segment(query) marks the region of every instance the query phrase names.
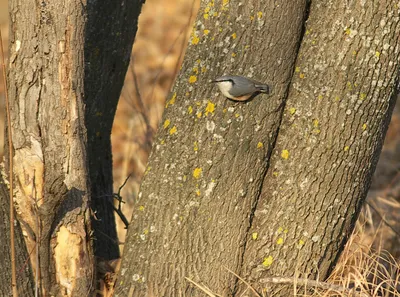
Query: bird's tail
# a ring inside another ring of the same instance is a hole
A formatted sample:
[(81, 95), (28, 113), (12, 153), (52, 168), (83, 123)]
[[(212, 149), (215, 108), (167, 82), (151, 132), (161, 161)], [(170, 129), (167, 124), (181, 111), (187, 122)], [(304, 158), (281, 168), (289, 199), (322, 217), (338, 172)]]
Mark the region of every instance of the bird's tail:
[(258, 92), (269, 94), (272, 92), (272, 87), (266, 84), (258, 84), (254, 86), (256, 86), (256, 88), (260, 91)]

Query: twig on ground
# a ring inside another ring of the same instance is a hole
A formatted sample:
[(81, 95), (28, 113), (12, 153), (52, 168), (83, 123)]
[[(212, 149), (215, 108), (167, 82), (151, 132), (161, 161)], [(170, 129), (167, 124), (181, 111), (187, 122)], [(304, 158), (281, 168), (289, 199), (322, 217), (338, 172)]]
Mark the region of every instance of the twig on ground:
[(217, 297), (221, 295), (217, 295), (214, 293), (208, 288), (199, 284), (198, 284), (192, 280), (187, 277), (185, 277), (185, 279), (194, 285), (209, 296), (212, 297)]
[(225, 266), (223, 267), (229, 272), (235, 276), (245, 284), (246, 284), (251, 291), (258, 297), (261, 297), (253, 287), (246, 281), (234, 272)]
[(354, 289), (350, 289), (339, 285), (327, 283), (325, 282), (314, 280), (305, 279), (293, 277), (269, 277), (267, 278), (260, 279), (260, 283), (286, 284), (292, 284), (296, 283), (297, 285), (304, 286), (310, 286), (316, 288), (318, 288), (329, 291), (334, 291), (340, 293), (345, 293), (351, 295), (349, 296), (369, 297), (368, 295), (362, 292), (356, 291)]

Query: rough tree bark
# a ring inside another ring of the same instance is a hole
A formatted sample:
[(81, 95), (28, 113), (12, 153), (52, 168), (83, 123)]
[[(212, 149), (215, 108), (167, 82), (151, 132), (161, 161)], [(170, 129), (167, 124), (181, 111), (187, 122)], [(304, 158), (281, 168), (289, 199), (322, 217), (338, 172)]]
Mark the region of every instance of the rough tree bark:
[(369, 188), (398, 93), (400, 54), (400, 9), (397, 1), (338, 1), (312, 1), (304, 35), (296, 63), (295, 74), (292, 81), (280, 130), (249, 234), (258, 233), (258, 240), (253, 240), (248, 236), (242, 275), (260, 290), (272, 290), (267, 276), (295, 276), (313, 279), (317, 277), (324, 280), (333, 268), (353, 228)]
[[(11, 260), (10, 235), (9, 194), (8, 186), (4, 181), (2, 176), (0, 176), (0, 195), (1, 199), (0, 208), (0, 241), (1, 239), (0, 251), (1, 255), (0, 260), (0, 280), (1, 285), (0, 288), (0, 296), (12, 296)], [(19, 296), (28, 297), (34, 296), (34, 282), (29, 263), (27, 260), (29, 257), (20, 225), (17, 223), (15, 227), (15, 246), (16, 256), (17, 278), (17, 287)]]
[[(130, 228), (115, 296), (205, 296), (184, 279), (189, 278), (224, 296), (240, 296), (246, 286), (225, 270), (223, 265), (243, 276), (258, 290), (275, 290), (267, 278), (271, 276), (293, 276), (297, 272), (302, 277), (325, 278), (333, 267), (352, 229), (369, 186), (393, 107), (399, 67), (399, 9), (395, 1), (314, 1), (309, 8), (306, 1), (277, 2), (273, 1), (250, 1), (242, 4), (231, 1), (203, 1), (181, 72), (167, 105), (141, 188)], [(275, 89), (272, 98), (260, 96), (244, 104), (230, 102), (218, 94), (209, 80), (224, 73), (242, 74), (273, 83)], [(289, 296), (291, 291), (279, 289), (278, 296)], [(284, 113), (276, 108), (287, 99)]]
[(95, 256), (106, 259), (118, 258), (119, 254), (112, 204), (112, 164), (110, 138), (111, 128), (120, 92), (129, 62), (132, 45), (137, 28), (137, 20), (143, 0), (127, 1), (30, 1), (10, 0), (10, 55), (8, 79), (14, 149), (15, 178), (17, 186), (15, 198), (18, 217), (27, 233), (33, 235), (27, 238), (28, 247), (40, 244), (40, 273), (44, 295), (85, 296), (95, 289)]
[[(187, 282), (184, 277), (203, 282), (214, 291), (231, 294), (235, 286), (235, 278), (224, 269), (223, 264), (236, 272), (241, 264), (253, 209), (260, 192), (268, 161), (278, 129), (282, 110), (280, 106), (286, 95), (293, 70), (307, 8), (306, 1), (298, 0), (284, 3), (274, 8), (274, 1), (251, 1), (237, 5), (225, 2), (202, 1), (200, 10), (180, 74), (166, 108), (135, 207), (132, 223), (129, 229), (120, 276), (117, 283), (116, 296), (127, 296), (134, 287), (133, 296), (178, 296), (183, 293), (189, 296), (198, 296), (198, 291)], [(242, 74), (273, 83), (275, 96), (260, 96), (245, 104), (231, 102), (222, 97), (210, 81), (224, 73)]]

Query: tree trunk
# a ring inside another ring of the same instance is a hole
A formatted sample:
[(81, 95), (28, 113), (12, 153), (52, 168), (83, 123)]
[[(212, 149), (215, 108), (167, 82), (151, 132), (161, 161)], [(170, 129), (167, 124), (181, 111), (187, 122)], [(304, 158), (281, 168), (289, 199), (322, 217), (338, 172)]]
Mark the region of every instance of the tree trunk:
[[(280, 130), (249, 233), (258, 233), (258, 239), (253, 241), (249, 235), (241, 275), (259, 290), (271, 290), (270, 276), (295, 276), (312, 279), (326, 279), (333, 268), (353, 228), (369, 188), (398, 92), (400, 40), (399, 2), (387, 0), (375, 2), (349, 1), (313, 1), (298, 57)], [(281, 293), (287, 292), (280, 287)]]
[[(352, 229), (369, 186), (393, 107), (399, 67), (399, 29), (398, 8), (395, 2), (387, 0), (372, 4), (356, 1), (314, 1), (308, 8), (306, 1), (292, 1), (285, 3), (252, 1), (242, 5), (227, 1), (215, 2), (203, 1), (181, 72), (167, 105), (136, 204), (132, 223), (130, 227), (115, 296), (205, 296), (184, 277), (224, 296), (240, 296), (247, 286), (236, 279), (224, 266), (243, 276), (259, 291), (266, 289), (283, 296), (290, 296), (293, 290), (274, 290), (268, 277), (297, 275), (314, 279), (319, 275), (323, 280), (333, 267)], [(241, 74), (272, 83), (275, 89), (272, 97), (259, 96), (244, 104), (228, 101), (219, 94), (209, 80), (226, 73)], [(283, 114), (278, 107), (282, 101), (287, 101)], [(303, 30), (308, 12), (307, 28)]]
[[(200, 10), (181, 71), (166, 109), (135, 206), (132, 223), (129, 229), (120, 276), (117, 282), (116, 296), (128, 296), (133, 289), (133, 296), (199, 296), (199, 292), (184, 277), (204, 283), (214, 291), (229, 295), (235, 291), (235, 277), (226, 271), (223, 265), (236, 272), (241, 267), (252, 216), (267, 168), (267, 164), (277, 133), (282, 111), (279, 107), (285, 98), (293, 70), (307, 8), (306, 1), (299, 0), (285, 3), (273, 9), (274, 1), (267, 1), (267, 5), (255, 0), (241, 5), (225, 4), (202, 1)], [(227, 101), (209, 81), (224, 73), (241, 74), (272, 83), (274, 87), (274, 96), (260, 95), (250, 102), (244, 104)]]
[[(0, 265), (0, 283), (2, 284), (0, 287), (0, 296), (11, 296), (12, 292), (11, 283), (12, 285), (11, 268), (11, 258), (10, 235), (9, 190), (1, 175), (0, 176), (0, 195), (1, 199), (0, 208), (0, 242), (2, 243), (0, 246), (1, 250)], [(34, 282), (30, 265), (29, 264), (29, 256), (22, 233), (21, 228), (17, 221), (15, 228), (15, 243), (16, 259), (17, 281), (17, 287), (19, 296), (26, 297), (34, 296)]]
[[(137, 20), (143, 0), (90, 2), (72, 1), (30, 2), (15, 0), (10, 2), (11, 32), (10, 37), (9, 90), (11, 110), (16, 185), (16, 210), (24, 228), (35, 235), (39, 245), (40, 271), (44, 295), (83, 296), (90, 295), (95, 288), (95, 256), (107, 259), (117, 258), (119, 254), (113, 211), (112, 166), (110, 134), (117, 103), (128, 65), (133, 41), (137, 28)], [(34, 246), (37, 242), (27, 239), (28, 247)]]

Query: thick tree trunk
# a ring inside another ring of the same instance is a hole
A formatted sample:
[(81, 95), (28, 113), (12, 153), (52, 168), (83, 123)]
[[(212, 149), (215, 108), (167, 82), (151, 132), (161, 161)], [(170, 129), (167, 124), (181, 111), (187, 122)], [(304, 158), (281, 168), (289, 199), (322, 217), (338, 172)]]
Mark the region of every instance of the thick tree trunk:
[(137, 21), (142, 1), (111, 1), (91, 2), (71, 1), (29, 2), (17, 0), (10, 2), (11, 30), (10, 38), (9, 93), (11, 104), (12, 127), (14, 150), (15, 177), (17, 186), (15, 199), (18, 216), (26, 230), (35, 235), (37, 243), (27, 238), (29, 248), (39, 243), (40, 263), (40, 273), (44, 295), (85, 296), (94, 290), (95, 266), (94, 256), (109, 259), (119, 257), (112, 203), (112, 164), (110, 138), (111, 128), (116, 107), (130, 57), (130, 53), (137, 26)]
[[(120, 276), (117, 283), (116, 296), (142, 296), (202, 296), (184, 277), (204, 283), (213, 290), (228, 295), (235, 291), (235, 277), (226, 271), (223, 265), (235, 271), (241, 267), (253, 210), (259, 195), (279, 125), (282, 111), (279, 107), (286, 96), (293, 70), (307, 8), (306, 1), (298, 0), (283, 3), (273, 9), (275, 1), (268, 1), (262, 4), (256, 0), (236, 5), (232, 2), (202, 1), (200, 10), (181, 72), (167, 106), (135, 207), (132, 223), (129, 229)], [(224, 73), (241, 74), (274, 84), (274, 96), (261, 95), (246, 104), (231, 102), (221, 96), (210, 80)]]
[[(0, 296), (11, 296), (12, 292), (11, 283), (12, 285), (11, 268), (11, 258), (10, 235), (9, 190), (7, 185), (4, 181), (2, 176), (0, 176), (0, 195), (1, 199), (0, 208), (0, 251), (1, 255), (0, 260), (0, 284), (1, 282), (0, 291)], [(16, 263), (17, 277), (17, 287), (19, 296), (26, 297), (34, 296), (34, 282), (29, 263), (29, 256), (22, 233), (20, 225), (16, 221), (14, 238), (15, 238)]]
[(267, 279), (271, 276), (294, 276), (295, 272), (300, 278), (325, 279), (333, 268), (351, 232), (367, 193), (397, 96), (400, 60), (400, 32), (399, 9), (397, 1), (383, 1), (371, 2), (339, 1), (312, 1), (305, 33), (299, 53), (282, 123), (250, 231), (259, 235), (257, 241), (248, 237), (242, 275), (260, 290), (270, 290), (272, 285)]
[[(187, 281), (185, 276), (224, 296), (240, 296), (247, 285), (240, 283), (224, 266), (243, 276), (258, 290), (275, 290), (267, 277), (299, 275), (313, 279), (326, 277), (337, 260), (356, 219), (369, 186), (393, 107), (398, 78), (400, 25), (396, 1), (363, 2), (361, 1), (312, 1), (305, 32), (301, 34), (308, 8), (306, 1), (292, 1), (283, 3), (252, 1), (243, 5), (227, 1), (215, 2), (203, 1), (182, 70), (167, 106), (138, 197), (115, 296), (204, 296)], [(224, 73), (242, 74), (266, 81), (272, 80), (275, 89), (272, 97), (259, 96), (247, 103), (234, 103), (224, 99), (208, 81)], [(279, 289), (278, 296), (289, 296), (293, 290)], [(287, 98), (284, 115), (276, 107)], [(296, 47), (302, 37), (302, 45), (299, 54)]]

